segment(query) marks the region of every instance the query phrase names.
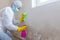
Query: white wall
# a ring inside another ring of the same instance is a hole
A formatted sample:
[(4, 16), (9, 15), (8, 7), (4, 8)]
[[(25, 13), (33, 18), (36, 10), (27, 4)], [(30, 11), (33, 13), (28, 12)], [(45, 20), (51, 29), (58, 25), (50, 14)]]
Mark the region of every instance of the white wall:
[(29, 21), (29, 25), (30, 25), (34, 28), (36, 28), (36, 30), (41, 29), (40, 27), (43, 27), (44, 25), (44, 27), (48, 25), (56, 27), (55, 26), (57, 27), (58, 26), (59, 28), (60, 24), (60, 3), (58, 2), (54, 2), (56, 3), (49, 4), (44, 6), (38, 7), (34, 9), (32, 9), (28, 12), (30, 12), (28, 17)]
[(36, 31), (40, 30), (44, 31), (42, 30), (48, 30), (49, 29), (54, 30), (52, 29), (59, 30), (60, 28), (60, 1), (59, 1), (49, 4), (35, 8), (31, 9), (31, 1), (24, 1), (25, 3), (24, 4), (26, 8), (25, 11), (29, 12), (28, 13), (28, 24), (29, 24), (31, 28), (35, 29)]

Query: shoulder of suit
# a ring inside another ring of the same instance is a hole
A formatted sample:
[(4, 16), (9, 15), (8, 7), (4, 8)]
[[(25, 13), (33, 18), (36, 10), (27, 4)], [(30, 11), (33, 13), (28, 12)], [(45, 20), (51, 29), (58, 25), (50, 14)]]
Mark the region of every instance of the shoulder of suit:
[(10, 13), (14, 13), (13, 12), (11, 7), (6, 7), (6, 11)]
[(13, 9), (11, 7), (7, 7), (4, 9)]

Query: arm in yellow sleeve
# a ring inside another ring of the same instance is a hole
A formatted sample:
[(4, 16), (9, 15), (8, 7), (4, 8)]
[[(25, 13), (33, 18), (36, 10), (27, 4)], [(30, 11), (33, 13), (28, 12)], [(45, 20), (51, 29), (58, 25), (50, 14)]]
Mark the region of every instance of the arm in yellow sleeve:
[(20, 32), (27, 29), (27, 26), (21, 26), (23, 27), (18, 27), (18, 30), (16, 31)]

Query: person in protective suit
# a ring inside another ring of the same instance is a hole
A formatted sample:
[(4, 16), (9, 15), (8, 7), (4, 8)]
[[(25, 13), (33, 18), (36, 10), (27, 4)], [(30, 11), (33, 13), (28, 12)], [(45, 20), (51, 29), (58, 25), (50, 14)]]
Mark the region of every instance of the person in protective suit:
[(1, 21), (0, 24), (0, 40), (12, 40), (12, 39), (6, 32), (7, 30), (20, 32), (24, 29), (26, 29), (26, 26), (20, 27), (19, 27), (16, 25), (14, 24), (19, 24), (20, 22), (19, 21), (15, 21), (14, 18), (14, 13), (20, 12), (18, 11), (20, 10), (22, 6), (22, 2), (18, 0), (16, 0), (12, 3), (11, 7), (7, 7), (3, 8), (0, 12), (2, 15)]

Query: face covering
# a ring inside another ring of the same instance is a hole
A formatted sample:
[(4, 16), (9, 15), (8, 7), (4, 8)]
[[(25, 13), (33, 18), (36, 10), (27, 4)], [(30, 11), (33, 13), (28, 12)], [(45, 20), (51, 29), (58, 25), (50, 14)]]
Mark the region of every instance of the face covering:
[(18, 13), (19, 11), (18, 7), (17, 9), (16, 7), (14, 10), (13, 8), (14, 13)]

